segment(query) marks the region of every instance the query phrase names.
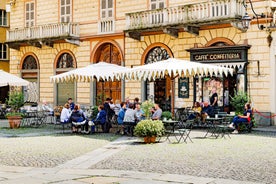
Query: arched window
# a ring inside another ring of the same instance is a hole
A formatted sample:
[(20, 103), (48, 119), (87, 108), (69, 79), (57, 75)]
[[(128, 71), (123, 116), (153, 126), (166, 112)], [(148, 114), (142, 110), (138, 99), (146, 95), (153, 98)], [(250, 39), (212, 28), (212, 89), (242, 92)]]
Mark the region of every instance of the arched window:
[[(57, 105), (63, 105), (67, 102), (68, 98), (72, 98), (74, 102), (75, 100), (75, 83), (73, 82), (67, 82), (63, 83), (58, 83), (56, 86), (56, 99)], [(69, 52), (65, 52), (61, 54), (60, 54), (57, 60), (55, 68), (56, 68), (56, 74), (58, 74), (66, 72), (71, 70), (72, 69), (76, 68), (76, 65), (73, 56)]]
[(21, 66), (22, 66), (21, 70), (22, 74), (22, 77), (30, 82), (29, 85), (23, 88), (24, 90), (24, 97), (26, 102), (39, 102), (39, 74), (38, 63), (34, 55), (29, 55), (25, 57)]
[(37, 67), (37, 63), (34, 57), (32, 56), (28, 56), (24, 59), (22, 69), (25, 70), (31, 70), (39, 68)]
[[(159, 104), (161, 108), (163, 111), (168, 110), (170, 110), (170, 98), (171, 100), (170, 88), (171, 84), (169, 78), (165, 78), (167, 79), (158, 79), (153, 82), (149, 81), (146, 82), (146, 95), (147, 99), (149, 99), (153, 98), (154, 102)], [(171, 57), (170, 56), (168, 52), (165, 48), (158, 46), (160, 47), (155, 47), (149, 51), (145, 59), (145, 64), (147, 64), (164, 60), (165, 60)]]
[(152, 49), (151, 49), (147, 55), (146, 59), (145, 64), (147, 64), (159, 61), (168, 59), (169, 57), (170, 59), (170, 56), (167, 51), (167, 50), (161, 47), (156, 47)]
[(66, 68), (64, 69), (69, 68), (75, 68), (74, 66), (73, 57), (68, 53), (64, 53), (59, 57), (56, 68)]

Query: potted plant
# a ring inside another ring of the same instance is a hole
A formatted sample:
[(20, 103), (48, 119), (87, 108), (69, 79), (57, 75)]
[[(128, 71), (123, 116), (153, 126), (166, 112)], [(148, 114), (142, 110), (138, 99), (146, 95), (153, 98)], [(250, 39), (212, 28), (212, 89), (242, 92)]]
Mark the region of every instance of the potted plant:
[[(248, 94), (242, 91), (236, 92), (235, 90), (235, 94), (232, 98), (232, 96), (230, 96), (231, 100), (230, 102), (232, 106), (233, 106), (235, 110), (235, 114), (237, 115), (238, 114), (243, 114), (244, 110), (244, 105), (249, 102), (250, 104), (251, 100)], [(253, 115), (252, 114), (251, 121), (254, 127), (255, 125), (256, 127), (256, 123)], [(240, 128), (243, 129), (243, 127)]]
[(6, 116), (9, 121), (10, 127), (11, 128), (19, 128), (21, 123), (21, 118), (22, 120), (23, 113), (20, 112), (20, 106), (21, 108), (24, 104), (24, 96), (22, 92), (18, 91), (10, 91), (9, 94), (9, 98), (7, 99), (7, 103), (10, 107), (10, 112), (7, 113)]
[(167, 120), (172, 119), (172, 113), (169, 111), (164, 111), (163, 113), (162, 111), (162, 116), (161, 116), (163, 120)]
[(250, 99), (248, 95), (246, 95), (248, 94), (242, 91), (239, 91), (234, 93), (236, 94), (232, 97), (231, 95), (230, 98), (231, 98), (230, 102), (233, 107), (234, 107), (236, 115), (237, 114), (242, 114), (244, 110), (244, 106), (248, 101), (249, 103)]
[(145, 119), (147, 120), (142, 120), (135, 126), (134, 131), (134, 135), (139, 137), (143, 137), (145, 143), (151, 143), (155, 142), (156, 138), (156, 137), (160, 137), (160, 136), (164, 135), (165, 131), (164, 126), (162, 122), (163, 121), (157, 120)]
[(151, 111), (154, 106), (154, 104), (151, 100), (147, 100), (141, 104), (141, 108), (143, 111), (145, 115), (146, 120), (147, 119), (150, 119), (151, 115), (150, 117), (151, 113)]

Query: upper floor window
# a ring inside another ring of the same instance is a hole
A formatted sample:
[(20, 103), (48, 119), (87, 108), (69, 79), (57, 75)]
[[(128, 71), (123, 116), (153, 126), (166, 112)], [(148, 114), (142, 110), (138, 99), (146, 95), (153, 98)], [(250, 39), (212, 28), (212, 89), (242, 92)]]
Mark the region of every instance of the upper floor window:
[(100, 11), (100, 18), (101, 20), (99, 22), (99, 33), (109, 33), (114, 31), (115, 30), (114, 25), (115, 27), (114, 20), (114, 0), (101, 0)]
[(0, 26), (7, 26), (7, 12), (4, 10), (0, 10)]
[(0, 59), (3, 60), (7, 60), (8, 58), (8, 52), (7, 54), (8, 49), (7, 45), (2, 43), (0, 43)]
[(165, 7), (165, 3), (164, 0), (150, 0), (150, 5), (152, 10), (157, 9), (161, 9)]
[(103, 19), (112, 18), (113, 16), (113, 0), (101, 0), (101, 19)]
[(26, 8), (25, 11), (26, 17), (25, 15), (25, 20), (26, 24), (25, 25), (26, 27), (30, 27), (34, 26), (35, 22), (35, 18), (34, 20), (35, 14), (35, 6), (34, 2), (26, 2), (25, 7)]
[(71, 20), (71, 6), (72, 8), (71, 0), (60, 0), (61, 6), (60, 4), (61, 11), (60, 9), (60, 14), (61, 22), (70, 22)]

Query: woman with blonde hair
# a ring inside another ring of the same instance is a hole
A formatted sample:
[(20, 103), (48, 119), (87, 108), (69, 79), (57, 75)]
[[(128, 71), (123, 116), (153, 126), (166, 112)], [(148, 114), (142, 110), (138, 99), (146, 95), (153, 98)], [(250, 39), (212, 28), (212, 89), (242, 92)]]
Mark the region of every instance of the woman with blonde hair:
[(71, 114), (69, 110), (70, 106), (69, 103), (65, 103), (65, 104), (61, 112), (60, 119), (61, 123), (63, 123), (64, 124), (69, 122), (70, 116)]

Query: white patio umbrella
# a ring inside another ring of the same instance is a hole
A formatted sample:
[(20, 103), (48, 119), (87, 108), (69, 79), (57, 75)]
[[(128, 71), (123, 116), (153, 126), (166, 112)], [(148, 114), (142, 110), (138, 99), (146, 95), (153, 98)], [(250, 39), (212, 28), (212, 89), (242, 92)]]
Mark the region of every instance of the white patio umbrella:
[(30, 83), (28, 81), (16, 76), (16, 75), (11, 74), (2, 70), (0, 70), (0, 87), (3, 86), (26, 86)]
[(89, 82), (94, 80), (95, 79), (98, 81), (103, 80), (108, 81), (112, 81), (118, 79), (119, 81), (120, 77), (118, 75), (116, 79), (115, 71), (116, 72), (129, 71), (129, 68), (128, 68), (114, 64), (112, 64), (104, 62), (98, 62), (100, 63), (91, 64), (87, 66), (82, 68), (78, 68), (64, 73), (53, 76), (50, 77), (50, 80), (55, 83), (72, 81), (85, 82)]
[(207, 75), (216, 76), (222, 74), (228, 75), (228, 73), (233, 74), (233, 70), (229, 68), (208, 64), (204, 64), (196, 62), (172, 58), (169, 59), (140, 66), (133, 68), (128, 71), (123, 71), (117, 72), (118, 77), (123, 78), (137, 80), (154, 80), (158, 79), (163, 78), (168, 75), (172, 79), (171, 86), (172, 91), (171, 102), (171, 110), (174, 115), (174, 100), (175, 92), (174, 79), (179, 76), (182, 77), (188, 77), (198, 75), (202, 75), (200, 76)]

